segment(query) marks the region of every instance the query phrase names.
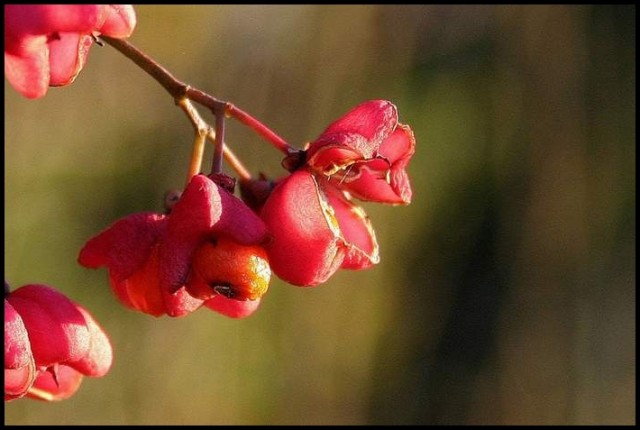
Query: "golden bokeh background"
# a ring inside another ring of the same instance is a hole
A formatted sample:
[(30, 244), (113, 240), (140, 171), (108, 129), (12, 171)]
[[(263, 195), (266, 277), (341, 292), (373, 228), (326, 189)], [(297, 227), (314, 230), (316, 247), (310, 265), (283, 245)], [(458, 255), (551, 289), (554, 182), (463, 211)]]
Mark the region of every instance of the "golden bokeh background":
[[(114, 367), (103, 379), (86, 378), (76, 396), (53, 405), (25, 399), (5, 403), (5, 424), (544, 424), (635, 424), (635, 203), (635, 33), (635, 5), (434, 6), (242, 5), (177, 6), (137, 5), (138, 25), (130, 41), (184, 81), (252, 113), (297, 147), (315, 138), (328, 124), (365, 99), (388, 99), (398, 106), (401, 122), (413, 126), (418, 149), (409, 167), (415, 198), (406, 208), (363, 203), (377, 231), (382, 261), (373, 269), (360, 272), (340, 271), (325, 285), (304, 290), (274, 279), (260, 309), (246, 320), (232, 320), (205, 309), (179, 319), (151, 317), (122, 308), (109, 289), (106, 270), (86, 270), (75, 262), (84, 241), (121, 217), (137, 211), (160, 210), (164, 191), (183, 186), (193, 134), (189, 121), (159, 85), (110, 46), (92, 48), (87, 65), (72, 86), (51, 89), (42, 100), (25, 100), (5, 82), (5, 278), (13, 288), (29, 283), (49, 283), (89, 309), (109, 333), (115, 350)], [(231, 120), (227, 130), (227, 141), (254, 174), (281, 175), (280, 154), (245, 127)]]

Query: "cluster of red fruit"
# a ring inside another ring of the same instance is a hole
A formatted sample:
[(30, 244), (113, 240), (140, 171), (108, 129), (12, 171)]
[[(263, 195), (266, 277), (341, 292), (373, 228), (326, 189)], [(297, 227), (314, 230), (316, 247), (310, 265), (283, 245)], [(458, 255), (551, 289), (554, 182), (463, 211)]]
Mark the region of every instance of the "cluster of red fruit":
[[(268, 289), (271, 273), (296, 286), (314, 286), (325, 282), (339, 269), (363, 270), (379, 262), (379, 250), (374, 230), (364, 210), (355, 204), (352, 199), (398, 205), (409, 204), (413, 192), (405, 169), (416, 148), (412, 128), (398, 122), (397, 108), (389, 101), (373, 100), (362, 103), (328, 126), (319, 137), (283, 160), (287, 174), (275, 180), (241, 180), (239, 197), (235, 195), (235, 181), (221, 174), (196, 174), (165, 213), (145, 212), (125, 216), (88, 241), (79, 253), (79, 264), (91, 268), (106, 267), (114, 295), (127, 307), (152, 315), (183, 316), (203, 306), (235, 319), (253, 314)], [(37, 392), (61, 390), (67, 373), (101, 376), (111, 365), (111, 351), (107, 337), (86, 312), (46, 286), (27, 286), (5, 295), (5, 400)], [(71, 5), (67, 6), (32, 6), (5, 6), (5, 73), (10, 83), (27, 98), (43, 97), (49, 85), (68, 85), (82, 68), (95, 33), (128, 38), (136, 23), (132, 6)], [(60, 335), (45, 338), (40, 334), (47, 324)], [(90, 341), (88, 348), (77, 348), (76, 344), (87, 337)], [(71, 332), (66, 321), (78, 321)]]

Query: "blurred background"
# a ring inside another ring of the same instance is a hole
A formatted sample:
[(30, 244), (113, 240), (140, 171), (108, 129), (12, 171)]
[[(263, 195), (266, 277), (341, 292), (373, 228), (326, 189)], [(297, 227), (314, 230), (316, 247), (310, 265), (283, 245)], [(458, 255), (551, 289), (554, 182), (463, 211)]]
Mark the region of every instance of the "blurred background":
[[(407, 207), (363, 204), (377, 231), (382, 261), (373, 269), (359, 272), (341, 271), (322, 287), (301, 289), (274, 279), (260, 309), (246, 320), (232, 320), (203, 308), (184, 318), (156, 318), (122, 308), (108, 287), (106, 270), (83, 269), (75, 261), (83, 242), (122, 216), (138, 211), (161, 210), (164, 191), (183, 186), (194, 134), (188, 120), (159, 85), (110, 46), (92, 48), (87, 65), (72, 86), (51, 89), (42, 100), (21, 98), (5, 81), (5, 278), (13, 288), (29, 283), (49, 283), (89, 309), (109, 333), (115, 350), (114, 367), (104, 379), (85, 379), (77, 395), (56, 405), (23, 399), (4, 404), (6, 424), (635, 424), (635, 285), (636, 279), (635, 6), (443, 6), (270, 6), (266, 5), (156, 6), (137, 6), (138, 25), (130, 40), (182, 80), (253, 114), (297, 147), (316, 138), (326, 126), (365, 99), (388, 99), (398, 106), (401, 121), (414, 129), (418, 149), (409, 166), (415, 200)], [(226, 131), (229, 144), (254, 174), (282, 175), (279, 152), (233, 120)]]

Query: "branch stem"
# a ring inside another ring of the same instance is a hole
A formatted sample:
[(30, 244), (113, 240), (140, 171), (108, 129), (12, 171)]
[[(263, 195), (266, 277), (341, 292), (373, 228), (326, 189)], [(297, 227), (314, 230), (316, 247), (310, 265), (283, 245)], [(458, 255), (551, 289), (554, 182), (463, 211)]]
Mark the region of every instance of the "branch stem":
[(215, 129), (214, 152), (212, 164), (212, 168), (211, 173), (222, 173), (222, 166), (224, 146), (225, 126), (225, 117), (224, 112), (215, 112)]
[[(217, 140), (216, 137), (216, 133), (202, 118), (189, 99), (185, 97), (178, 101), (178, 104), (187, 115), (195, 129), (200, 131), (204, 131), (204, 134), (209, 141), (215, 145)], [(222, 150), (224, 158), (236, 173), (241, 180), (250, 180), (252, 176), (238, 158), (223, 140)], [(195, 155), (195, 144), (193, 153)], [(194, 156), (192, 154), (192, 165)], [(202, 153), (199, 158), (202, 159)], [(190, 180), (191, 176), (187, 179)]]
[(192, 87), (177, 79), (166, 69), (126, 40), (101, 35), (100, 38), (131, 60), (159, 83), (178, 103), (185, 97), (209, 109), (216, 117), (221, 115), (233, 118), (249, 127), (283, 153), (289, 155), (298, 151), (272, 130), (252, 116), (230, 103), (218, 99), (196, 88)]
[(186, 180), (186, 185), (188, 185), (192, 178), (201, 171), (205, 145), (207, 135), (210, 128), (208, 124), (202, 119), (196, 109), (186, 97), (182, 97), (177, 103), (181, 109), (185, 112), (187, 116), (190, 120), (195, 130), (195, 136), (188, 170)]

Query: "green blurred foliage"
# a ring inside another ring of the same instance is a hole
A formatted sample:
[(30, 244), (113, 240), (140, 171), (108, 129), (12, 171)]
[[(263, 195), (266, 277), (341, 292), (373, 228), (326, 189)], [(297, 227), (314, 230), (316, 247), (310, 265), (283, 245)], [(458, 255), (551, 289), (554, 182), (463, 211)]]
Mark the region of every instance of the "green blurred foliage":
[[(131, 41), (181, 79), (252, 113), (297, 147), (315, 138), (329, 123), (365, 99), (384, 98), (398, 105), (401, 122), (412, 125), (419, 145), (410, 167), (415, 199), (407, 208), (363, 204), (377, 231), (383, 260), (373, 270), (339, 273), (323, 286), (302, 290), (275, 279), (258, 312), (246, 320), (232, 320), (203, 309), (181, 319), (155, 318), (123, 309), (109, 290), (106, 271), (83, 269), (75, 261), (85, 240), (118, 218), (136, 211), (159, 210), (165, 190), (183, 186), (193, 134), (188, 121), (158, 84), (109, 46), (93, 48), (87, 65), (72, 86), (51, 89), (44, 99), (24, 100), (5, 81), (5, 277), (14, 288), (29, 283), (49, 283), (88, 308), (109, 332), (116, 353), (112, 371), (102, 379), (86, 379), (74, 398), (52, 405), (24, 399), (5, 404), (5, 424), (629, 424), (635, 421), (635, 6), (385, 6), (256, 5), (136, 6), (139, 22)], [(231, 121), (227, 135), (230, 145), (253, 172), (281, 176), (280, 154), (247, 129)]]

